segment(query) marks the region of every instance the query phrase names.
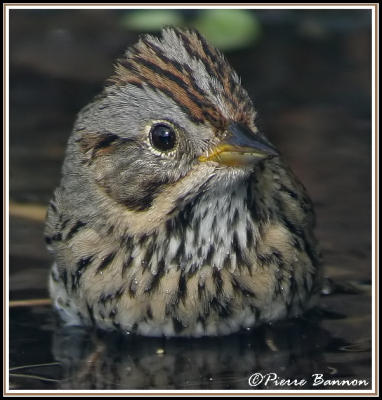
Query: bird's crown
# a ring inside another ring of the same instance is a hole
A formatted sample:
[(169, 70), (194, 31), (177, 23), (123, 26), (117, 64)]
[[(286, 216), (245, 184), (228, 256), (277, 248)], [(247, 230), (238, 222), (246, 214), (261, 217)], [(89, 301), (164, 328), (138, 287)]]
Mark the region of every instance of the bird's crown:
[(241, 86), (239, 77), (226, 60), (221, 52), (209, 44), (199, 32), (193, 29), (182, 30), (178, 28), (165, 28), (162, 32), (162, 38), (157, 38), (150, 35), (144, 35), (137, 44), (128, 49), (124, 56), (117, 62), (115, 75), (109, 81), (118, 85), (125, 85), (148, 86), (160, 91), (171, 97), (188, 115), (192, 120), (198, 123), (204, 123), (208, 122), (219, 131), (224, 130), (231, 120), (252, 127), (255, 115), (250, 98), (245, 90)]

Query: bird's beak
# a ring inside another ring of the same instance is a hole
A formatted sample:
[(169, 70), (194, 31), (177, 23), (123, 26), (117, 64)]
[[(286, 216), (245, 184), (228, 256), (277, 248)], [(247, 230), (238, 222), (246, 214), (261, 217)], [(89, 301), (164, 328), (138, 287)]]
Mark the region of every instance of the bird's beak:
[(273, 157), (278, 155), (278, 153), (274, 147), (268, 143), (259, 135), (251, 131), (250, 129), (243, 125), (238, 123), (231, 123), (227, 130), (227, 134), (220, 144), (214, 148), (207, 154), (199, 157), (199, 162), (214, 161), (226, 166), (237, 167), (241, 167), (255, 164), (259, 160), (269, 157)]

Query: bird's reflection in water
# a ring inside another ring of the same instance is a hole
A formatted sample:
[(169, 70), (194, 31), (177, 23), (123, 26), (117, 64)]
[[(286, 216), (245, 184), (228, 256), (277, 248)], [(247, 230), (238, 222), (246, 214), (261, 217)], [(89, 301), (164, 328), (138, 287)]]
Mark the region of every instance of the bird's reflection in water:
[[(286, 379), (306, 379), (314, 372), (331, 373), (326, 363), (324, 353), (333, 340), (327, 331), (320, 328), (318, 322), (304, 319), (296, 319), (224, 337), (193, 339), (175, 339), (153, 338), (88, 331), (80, 328), (63, 328), (56, 330), (53, 343), (53, 354), (63, 367), (63, 378), (58, 389), (221, 389), (251, 389), (247, 380), (255, 371), (264, 374), (273, 372)], [(255, 389), (275, 389), (275, 386), (267, 387), (260, 383)], [(283, 386), (278, 389), (289, 389)], [(308, 389), (309, 384), (302, 388)]]

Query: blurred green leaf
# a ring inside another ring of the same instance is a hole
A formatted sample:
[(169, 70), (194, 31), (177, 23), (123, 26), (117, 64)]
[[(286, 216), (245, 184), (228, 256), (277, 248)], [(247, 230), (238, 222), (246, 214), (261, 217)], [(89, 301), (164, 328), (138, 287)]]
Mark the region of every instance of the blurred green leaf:
[(151, 10), (138, 10), (129, 12), (123, 17), (120, 24), (130, 30), (149, 31), (159, 31), (165, 26), (171, 25), (172, 26), (178, 26), (183, 25), (183, 17), (181, 13), (174, 10)]
[(194, 22), (192, 26), (199, 30), (210, 41), (216, 46), (223, 50), (231, 50), (248, 46), (259, 38), (261, 32), (261, 28), (257, 19), (253, 13), (247, 10), (221, 10), (206, 10), (200, 13), (198, 17)]

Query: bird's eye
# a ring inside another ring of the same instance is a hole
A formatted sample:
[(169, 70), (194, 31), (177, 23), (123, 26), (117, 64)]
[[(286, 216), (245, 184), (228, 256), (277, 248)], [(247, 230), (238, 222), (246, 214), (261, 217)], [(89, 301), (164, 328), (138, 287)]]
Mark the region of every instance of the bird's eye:
[(176, 135), (174, 129), (166, 124), (161, 123), (153, 126), (150, 131), (150, 136), (151, 144), (157, 149), (161, 151), (170, 151), (175, 147), (176, 143)]

